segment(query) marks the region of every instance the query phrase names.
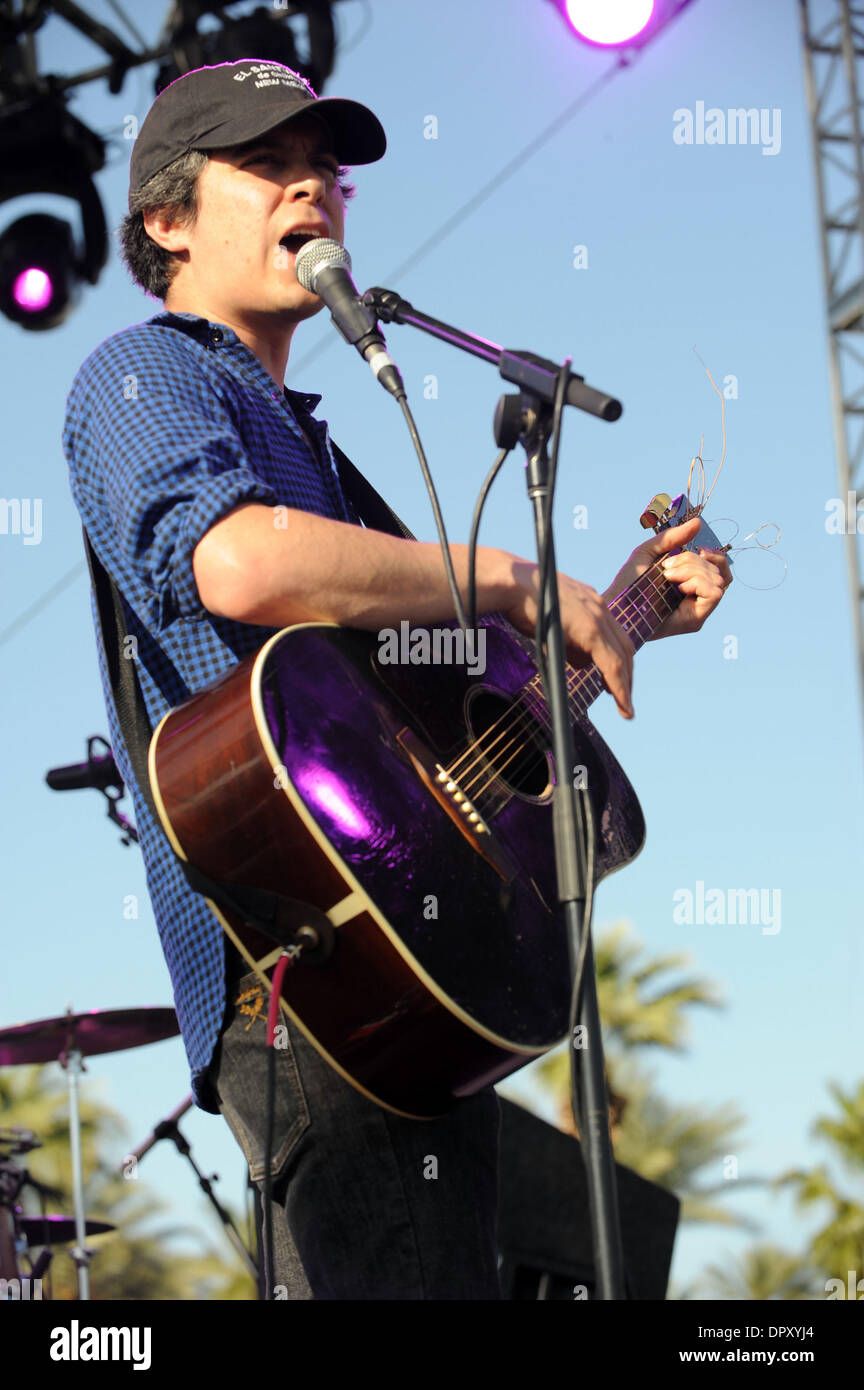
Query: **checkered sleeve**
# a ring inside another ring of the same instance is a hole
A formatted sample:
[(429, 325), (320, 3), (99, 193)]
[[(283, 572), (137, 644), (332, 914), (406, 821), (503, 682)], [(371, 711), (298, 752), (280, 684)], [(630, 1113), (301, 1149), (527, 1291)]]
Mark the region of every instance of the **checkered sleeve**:
[(229, 382), (204, 369), (183, 335), (171, 330), (138, 325), (108, 340), (84, 363), (70, 398), (77, 430), (87, 435), (92, 445), (91, 484), (97, 490), (94, 499), (109, 515), (117, 538), (121, 561), (147, 593), (156, 627), (163, 628), (179, 616), (193, 616), (203, 612), (191, 561), (199, 541), (216, 522), (244, 501), (274, 506), (279, 502), (273, 489), (258, 473), (241, 438)]

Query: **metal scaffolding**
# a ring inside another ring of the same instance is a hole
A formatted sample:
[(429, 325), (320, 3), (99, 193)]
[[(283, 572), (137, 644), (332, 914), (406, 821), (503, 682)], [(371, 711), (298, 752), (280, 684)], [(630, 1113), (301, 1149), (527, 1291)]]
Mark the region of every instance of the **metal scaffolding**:
[[(799, 0), (807, 103), (809, 108), (820, 223), (820, 235), (827, 308), (829, 374), (841, 501), (846, 510), (845, 539), (862, 707), (864, 711), (864, 534), (859, 534), (858, 495), (864, 499), (864, 151), (858, 65), (864, 60), (864, 5), (844, 0)], [(864, 528), (864, 500), (859, 524)]]

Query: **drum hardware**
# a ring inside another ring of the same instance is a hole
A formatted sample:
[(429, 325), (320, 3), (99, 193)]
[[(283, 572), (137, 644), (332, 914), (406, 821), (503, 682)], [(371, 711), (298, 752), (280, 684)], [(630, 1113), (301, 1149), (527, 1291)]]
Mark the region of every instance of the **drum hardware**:
[[(0, 1031), (0, 1066), (58, 1061), (66, 1072), (69, 1096), (70, 1149), (72, 1162), (75, 1241), (70, 1253), (76, 1265), (79, 1300), (89, 1300), (89, 1261), (93, 1253), (85, 1244), (88, 1224), (85, 1217), (79, 1100), (79, 1086), (85, 1058), (135, 1047), (178, 1035), (179, 1027), (174, 1010), (169, 1008), (139, 1008), (124, 1010), (95, 1010), (75, 1015), (70, 1006), (65, 1015), (14, 1026)], [(0, 1210), (0, 1271), (6, 1277), (17, 1277), (15, 1216), (11, 1203), (5, 1203)], [(14, 1275), (5, 1275), (4, 1266), (15, 1269)], [(0, 1171), (16, 1166), (0, 1162)]]

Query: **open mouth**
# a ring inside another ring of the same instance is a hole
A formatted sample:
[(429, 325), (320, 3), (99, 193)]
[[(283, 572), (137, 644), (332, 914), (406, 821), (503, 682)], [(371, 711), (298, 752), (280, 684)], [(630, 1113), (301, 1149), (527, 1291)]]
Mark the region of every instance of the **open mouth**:
[(281, 239), (280, 245), (286, 248), (294, 257), (306, 243), (312, 240), (320, 239), (321, 233), (298, 232), (287, 235)]

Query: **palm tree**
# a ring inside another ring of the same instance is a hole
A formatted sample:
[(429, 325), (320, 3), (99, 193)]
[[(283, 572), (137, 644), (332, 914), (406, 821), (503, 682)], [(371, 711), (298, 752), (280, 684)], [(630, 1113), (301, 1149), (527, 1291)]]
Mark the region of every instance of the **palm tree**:
[(814, 1290), (814, 1272), (806, 1260), (771, 1244), (752, 1246), (728, 1271), (716, 1265), (710, 1265), (695, 1286), (708, 1298), (750, 1301), (780, 1300), (787, 1301), (813, 1300), (819, 1296)]
[(680, 1220), (752, 1228), (752, 1223), (719, 1203), (735, 1189), (760, 1183), (758, 1178), (710, 1181), (706, 1175), (723, 1172), (725, 1157), (740, 1150), (743, 1118), (731, 1104), (710, 1109), (688, 1105), (676, 1105), (663, 1099), (656, 1091), (652, 1081), (632, 1062), (624, 1075), (625, 1063), (616, 1074), (616, 1083), (628, 1097), (614, 1136), (615, 1159), (647, 1179), (675, 1192), (681, 1200)]
[[(828, 1169), (822, 1165), (809, 1170), (793, 1170), (785, 1173), (776, 1180), (777, 1188), (792, 1188), (799, 1209), (805, 1210), (821, 1204), (828, 1213), (826, 1221), (811, 1238), (809, 1257), (826, 1279), (839, 1278), (846, 1284), (849, 1272), (855, 1272), (856, 1280), (864, 1278), (864, 1206), (858, 1196), (840, 1191)], [(829, 1091), (841, 1111), (838, 1117), (818, 1116), (810, 1132), (826, 1141), (843, 1168), (861, 1181), (864, 1176), (864, 1080), (847, 1095), (837, 1083), (829, 1083)]]
[[(685, 1011), (692, 1006), (719, 1007), (720, 1001), (713, 983), (692, 974), (673, 977), (690, 966), (691, 958), (685, 952), (650, 957), (627, 923), (619, 923), (597, 934), (596, 947), (599, 1010), (603, 1027), (612, 1135), (616, 1159), (646, 1178), (675, 1191), (682, 1199), (681, 1220), (713, 1222), (746, 1227), (752, 1223), (730, 1213), (713, 1199), (729, 1193), (731, 1185), (727, 1180), (706, 1184), (704, 1175), (714, 1167), (719, 1176), (723, 1159), (732, 1147), (740, 1147), (739, 1133), (745, 1120), (731, 1105), (708, 1110), (692, 1106), (676, 1106), (662, 1099), (636, 1057), (647, 1048), (684, 1052), (688, 1022)], [(550, 1054), (537, 1068), (541, 1081), (558, 1099), (558, 1124), (564, 1131), (576, 1133), (570, 1102), (570, 1055), (566, 1045)]]
[(693, 977), (662, 983), (655, 989), (653, 985), (658, 976), (687, 968), (692, 961), (688, 952), (646, 957), (644, 947), (627, 923), (618, 923), (599, 934), (595, 947), (598, 979), (598, 998), (607, 1050), (612, 1054), (641, 1046), (653, 1046), (683, 1053), (688, 1024), (684, 1011), (688, 1005), (720, 1007), (721, 1001), (713, 983), (703, 978)]
[[(826, 1221), (810, 1238), (809, 1247), (799, 1254), (768, 1245), (751, 1248), (728, 1271), (713, 1264), (695, 1287), (705, 1290), (705, 1296), (740, 1299), (798, 1299), (823, 1300), (829, 1297), (860, 1298), (857, 1288), (858, 1280), (864, 1278), (864, 1207), (856, 1195), (840, 1191), (826, 1165), (788, 1171), (773, 1182), (776, 1189), (791, 1189), (800, 1210), (821, 1206), (828, 1211)], [(811, 1129), (813, 1135), (826, 1141), (843, 1167), (860, 1179), (864, 1168), (864, 1082), (847, 1094), (834, 1082), (828, 1088), (839, 1108), (839, 1116), (818, 1116)]]
[[(5, 1127), (26, 1129), (34, 1133), (41, 1144), (27, 1156), (26, 1165), (35, 1178), (65, 1191), (69, 1184), (69, 1149), (68, 1090), (57, 1069), (34, 1065), (4, 1068), (0, 1073), (0, 1109)], [(121, 1138), (124, 1125), (116, 1113), (95, 1100), (86, 1087), (87, 1097), (80, 1107), (82, 1150), (85, 1168), (97, 1164), (98, 1143)]]

